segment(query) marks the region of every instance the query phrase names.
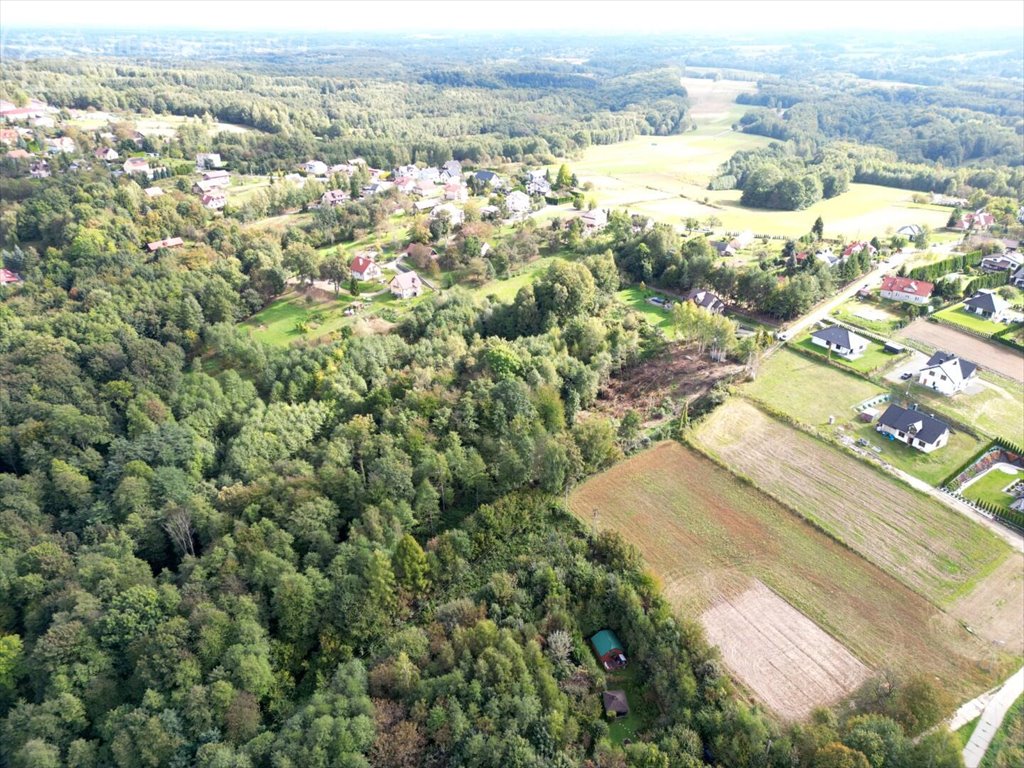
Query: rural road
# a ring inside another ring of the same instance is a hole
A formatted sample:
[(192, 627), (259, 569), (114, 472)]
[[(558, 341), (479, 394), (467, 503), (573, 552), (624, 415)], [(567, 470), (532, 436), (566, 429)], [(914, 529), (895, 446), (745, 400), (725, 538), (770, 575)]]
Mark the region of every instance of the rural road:
[[(888, 263), (880, 262), (877, 267), (862, 277), (856, 280), (838, 294), (822, 303), (784, 329), (790, 339), (811, 328), (814, 324), (828, 316), (831, 312), (862, 289), (872, 285), (884, 275), (890, 272), (895, 273), (904, 262), (919, 253), (919, 249), (911, 248), (905, 248), (903, 252), (889, 257)], [(953, 248), (951, 243), (923, 250), (948, 252)]]
[(965, 768), (978, 768), (992, 740), (999, 728), (1009, 708), (1024, 692), (1024, 668), (1021, 668), (1005, 682), (1001, 688), (991, 696), (984, 708), (980, 720), (963, 752)]

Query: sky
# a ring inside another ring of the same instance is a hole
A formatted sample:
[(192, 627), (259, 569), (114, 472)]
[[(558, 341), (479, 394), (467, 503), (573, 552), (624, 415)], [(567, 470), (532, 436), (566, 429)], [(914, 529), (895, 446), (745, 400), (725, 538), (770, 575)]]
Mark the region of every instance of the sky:
[(528, 30), (600, 33), (695, 31), (725, 33), (741, 31), (786, 32), (877, 29), (892, 32), (902, 28), (919, 32), (993, 29), (1003, 32), (1020, 29), (1024, 35), (1024, 3), (1019, 0), (935, 0), (931, 2), (888, 0), (781, 0), (753, 2), (748, 0), (652, 2), (648, 0), (588, 0), (584, 2), (485, 0), (396, 0), (367, 2), (363, 0), (249, 0), (230, 2), (219, 0), (137, 0), (130, 2), (107, 0), (2, 0), (0, 30), (26, 27), (107, 28), (111, 27), (281, 31), (524, 31)]

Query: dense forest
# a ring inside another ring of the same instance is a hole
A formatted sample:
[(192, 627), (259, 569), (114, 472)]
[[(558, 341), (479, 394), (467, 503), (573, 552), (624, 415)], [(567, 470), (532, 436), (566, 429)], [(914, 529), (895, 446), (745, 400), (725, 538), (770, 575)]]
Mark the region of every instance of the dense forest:
[[(814, 247), (822, 232), (742, 270), (719, 260), (708, 240), (612, 211), (603, 234), (584, 237), (581, 222), (521, 223), (484, 257), (481, 246), (495, 231), (471, 212), (456, 233), (416, 215), (398, 190), (315, 212), (283, 230), (248, 226), (264, 216), (313, 203), (323, 187), (266, 191), (223, 215), (203, 209), (187, 181), (195, 151), (218, 151), (236, 174), (288, 170), (313, 156), (338, 164), (357, 154), (385, 169), (404, 162), (546, 162), (593, 144), (689, 129), (686, 95), (679, 82), (686, 46), (644, 41), (585, 43), (582, 59), (541, 40), (520, 47), (512, 64), (504, 56), (517, 42), (409, 43), (374, 38), (346, 49), (313, 36), (304, 47), (245, 56), (216, 35), (172, 44), (159, 35), (120, 48), (101, 35), (82, 43), (104, 59), (75, 58), (76, 35), (13, 36), (1, 79), (5, 99), (43, 98), (56, 106), (192, 116), (171, 140), (145, 143), (178, 177), (155, 199), (130, 175), (115, 177), (99, 163), (72, 173), (59, 155), (49, 178), (26, 179), (17, 160), (0, 165), (0, 261), (24, 280), (0, 291), (0, 764), (19, 768), (364, 768), (569, 768), (956, 768), (960, 744), (937, 725), (950, 706), (927, 680), (882, 674), (843, 705), (795, 726), (778, 723), (737, 690), (694, 617), (675, 615), (635, 550), (611, 533), (595, 534), (566, 509), (571, 488), (641, 444), (636, 418), (613, 419), (596, 407), (602, 385), (666, 351), (666, 335), (613, 299), (622, 283), (649, 284), (680, 292), (707, 286), (750, 313), (791, 319), (870, 266), (866, 250), (833, 269), (813, 258), (796, 267), (795, 251)], [(269, 305), (294, 279), (344, 281), (347, 264), (316, 249), (381, 231), (397, 209), (410, 221), (403, 244), (441, 245), (443, 267), (486, 280), (546, 254), (562, 255), (507, 302), (454, 287), (417, 304), (386, 333), (342, 332), (326, 343), (274, 347), (257, 340), (237, 323)], [(868, 156), (823, 143), (804, 155), (796, 138), (758, 154), (736, 156), (723, 173), (758, 201), (781, 207), (843, 192)], [(619, 634), (643, 689), (648, 722), (630, 741), (614, 737), (600, 700), (607, 678), (586, 641), (603, 627)], [(719, 350), (741, 364), (764, 343), (763, 334), (738, 343), (730, 320), (706, 329)], [(173, 235), (188, 243), (147, 253), (144, 244)], [(252, 127), (245, 133), (215, 132), (215, 119)], [(95, 137), (68, 130), (87, 152)], [(130, 148), (127, 125), (114, 138)], [(678, 437), (677, 420), (661, 436)]]

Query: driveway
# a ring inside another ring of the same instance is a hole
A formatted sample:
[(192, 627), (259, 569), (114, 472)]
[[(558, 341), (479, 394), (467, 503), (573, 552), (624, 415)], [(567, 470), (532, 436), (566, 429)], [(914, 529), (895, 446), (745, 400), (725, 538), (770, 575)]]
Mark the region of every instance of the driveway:
[[(900, 384), (904, 384), (908, 381), (912, 381), (916, 382), (916, 374), (924, 367), (930, 357), (916, 350), (910, 350), (911, 353), (909, 357), (894, 368), (884, 376), (885, 380)], [(901, 379), (901, 375), (906, 372), (914, 374), (912, 378), (908, 380)]]

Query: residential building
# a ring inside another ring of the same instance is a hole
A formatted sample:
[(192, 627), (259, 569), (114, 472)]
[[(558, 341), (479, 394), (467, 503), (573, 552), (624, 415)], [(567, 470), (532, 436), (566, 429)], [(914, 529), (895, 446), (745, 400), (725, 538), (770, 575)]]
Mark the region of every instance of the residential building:
[(324, 162), (317, 160), (311, 160), (302, 164), (301, 168), (305, 173), (316, 176), (321, 176), (326, 175), (328, 171), (328, 167)]
[(416, 165), (412, 164), (395, 167), (392, 172), (392, 178), (396, 181), (402, 178), (409, 178), (415, 180), (419, 170)]
[(464, 214), (463, 210), (449, 203), (437, 205), (431, 210), (430, 219), (436, 219), (443, 212), (447, 213), (451, 226), (460, 226), (464, 221)]
[(994, 254), (984, 257), (979, 267), (984, 271), (991, 273), (1003, 271), (1009, 271), (1014, 272), (1024, 264), (1024, 256), (1019, 251), (1013, 250), (1009, 250), (999, 254)]
[(994, 322), (1003, 322), (1007, 319), (1008, 303), (991, 289), (982, 289), (965, 301), (963, 307), (965, 311), (978, 315)]
[(721, 314), (725, 308), (725, 302), (719, 297), (710, 291), (702, 289), (694, 289), (687, 294), (685, 298), (690, 301), (694, 302), (697, 306), (716, 314)]
[(934, 283), (900, 276), (890, 275), (882, 279), (880, 295), (883, 299), (918, 304), (926, 304), (929, 300), (934, 289)]
[(624, 690), (609, 690), (602, 693), (602, 699), (603, 709), (606, 714), (614, 718), (626, 717), (630, 713), (627, 695)]
[(456, 160), (449, 160), (443, 164), (440, 175), (440, 179), (445, 182), (454, 181), (462, 181), (462, 167), (460, 162)]
[(34, 178), (47, 178), (51, 175), (50, 168), (48, 161), (44, 159), (38, 159), (31, 162), (29, 166), (30, 176)]
[(1016, 270), (1011, 277), (1010, 282), (1012, 285), (1018, 288), (1024, 288), (1024, 265), (1022, 267)]
[(915, 410), (903, 408), (891, 403), (879, 419), (876, 429), (880, 433), (889, 435), (891, 439), (900, 441), (925, 453), (929, 453), (946, 445), (949, 438), (949, 428), (944, 422)]
[(210, 169), (218, 168), (224, 164), (219, 153), (198, 153), (196, 156), (196, 169), (200, 171)]
[(200, 195), (217, 190), (223, 190), (227, 185), (223, 183), (223, 179), (212, 179), (210, 180), (199, 180), (194, 183), (192, 189), (193, 192)]
[(966, 213), (961, 216), (960, 220), (953, 225), (952, 229), (960, 231), (987, 229), (994, 223), (994, 216), (986, 211), (980, 210), (974, 213)]
[(119, 158), (118, 152), (112, 148), (108, 147), (100, 147), (95, 150), (94, 155), (96, 159), (108, 162), (114, 161)]
[(473, 175), (477, 182), (492, 189), (500, 189), (504, 187), (504, 182), (495, 172), (487, 170), (480, 170)]
[(732, 249), (734, 253), (749, 246), (754, 240), (754, 234), (749, 231), (745, 231), (733, 237), (727, 245)]
[(402, 299), (406, 299), (418, 296), (423, 292), (422, 283), (418, 275), (413, 271), (397, 274), (391, 281), (389, 285), (391, 294)]
[(436, 186), (432, 181), (425, 179), (416, 179), (413, 189), (414, 194), (424, 196), (436, 194)]
[(334, 190), (329, 190), (324, 193), (321, 198), (321, 206), (334, 207), (341, 205), (349, 199), (349, 194), (345, 190), (338, 189)]
[(170, 238), (166, 238), (162, 240), (148, 243), (147, 247), (150, 252), (155, 252), (160, 249), (177, 247), (183, 245), (183, 239), (179, 237), (174, 237)]
[(147, 158), (139, 157), (131, 157), (126, 159), (123, 165), (124, 172), (128, 174), (143, 174), (150, 178), (154, 175)]
[(839, 325), (833, 325), (813, 332), (811, 338), (813, 344), (824, 347), (849, 360), (854, 360), (861, 356), (869, 344), (868, 340)]
[(448, 183), (444, 187), (444, 199), (447, 201), (456, 201), (463, 202), (468, 199), (468, 190), (466, 186), (459, 182)]
[(216, 185), (222, 188), (226, 187), (230, 185), (230, 173), (226, 170), (210, 170), (203, 172), (202, 177), (203, 181), (216, 183)]
[(144, 189), (144, 193), (148, 198), (153, 199), (163, 196), (165, 193), (162, 188), (153, 186), (154, 187), (148, 187)]
[(55, 138), (49, 138), (45, 140), (47, 151), (52, 154), (63, 153), (70, 154), (76, 152), (77, 148), (74, 141), (69, 137), (63, 136)]
[(921, 226), (914, 224), (905, 225), (896, 230), (896, 234), (911, 240), (913, 240), (922, 234), (923, 230)]
[(0, 100), (0, 118), (10, 122), (26, 121), (32, 119), (43, 117), (52, 109), (46, 103), (35, 99), (30, 99), (25, 106), (19, 107), (11, 102), (4, 100)]
[(531, 208), (531, 202), (529, 196), (523, 192), (516, 190), (509, 193), (505, 199), (505, 206), (511, 218), (522, 218), (530, 212)]
[(580, 218), (585, 228), (589, 232), (598, 231), (604, 228), (607, 224), (608, 219), (607, 214), (604, 210), (594, 209), (581, 214)]
[(835, 254), (830, 247), (826, 247), (815, 252), (814, 258), (825, 263), (830, 267), (834, 267), (841, 263), (842, 263), (842, 257)]
[(0, 268), (0, 285), (7, 285), (16, 284), (22, 282), (21, 276), (17, 273), (11, 270), (4, 268)]
[(350, 262), (350, 270), (352, 277), (359, 281), (365, 281), (378, 280), (382, 275), (382, 271), (379, 265), (372, 259), (365, 255), (358, 255)]
[(965, 390), (972, 379), (976, 376), (977, 368), (975, 364), (950, 353), (939, 351), (933, 355), (919, 372), (918, 382), (922, 385), (946, 395), (952, 395)]
[(209, 210), (218, 210), (223, 208), (226, 204), (227, 198), (224, 192), (219, 190), (215, 190), (204, 194), (201, 199), (201, 204)]
[(400, 192), (411, 194), (414, 190), (416, 186), (416, 180), (412, 175), (399, 177), (395, 180), (394, 185)]
[(865, 249), (868, 251), (870, 257), (873, 258), (877, 255), (877, 249), (868, 242), (860, 241), (856, 241), (848, 244), (844, 249), (842, 255), (844, 260), (858, 254)]
[(605, 670), (617, 669), (626, 666), (627, 660), (623, 646), (621, 642), (613, 631), (609, 629), (605, 629), (598, 632), (590, 638), (590, 643), (595, 653)]

